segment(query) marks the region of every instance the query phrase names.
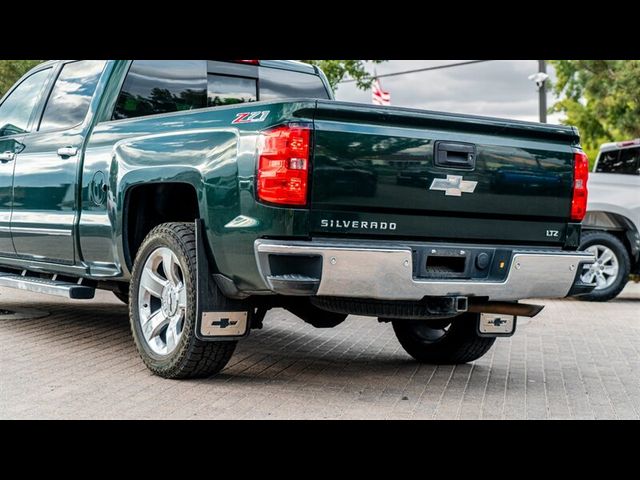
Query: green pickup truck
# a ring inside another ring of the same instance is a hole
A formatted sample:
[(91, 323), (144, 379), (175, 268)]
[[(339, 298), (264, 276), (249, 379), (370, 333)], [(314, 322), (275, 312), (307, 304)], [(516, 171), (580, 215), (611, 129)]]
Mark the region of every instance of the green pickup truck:
[(335, 327), (351, 313), (391, 322), (400, 343), (418, 362), (459, 363), (474, 361), (489, 350), (497, 337), (512, 335), (518, 316), (534, 316), (542, 307), (517, 302), (525, 298), (560, 297), (589, 293), (595, 285), (582, 283), (578, 273), (595, 260), (591, 253), (577, 252), (587, 197), (587, 163), (576, 128), (418, 110), (336, 102), (323, 73), (314, 66), (290, 61), (105, 61), (47, 61), (27, 73), (0, 101), (0, 285), (77, 299), (92, 299), (96, 289), (110, 290), (129, 307), (132, 334), (143, 361), (154, 373), (169, 378), (208, 376), (224, 368), (239, 340), (261, 326), (269, 308), (284, 308), (317, 328)]

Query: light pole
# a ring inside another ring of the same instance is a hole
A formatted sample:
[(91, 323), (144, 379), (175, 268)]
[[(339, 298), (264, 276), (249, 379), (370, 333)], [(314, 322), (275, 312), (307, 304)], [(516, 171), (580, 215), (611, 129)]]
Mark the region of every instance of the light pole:
[(539, 98), (539, 121), (542, 123), (546, 123), (547, 119), (547, 109), (546, 86), (546, 80), (548, 79), (548, 75), (546, 72), (546, 60), (538, 60), (538, 72), (528, 77), (530, 81), (531, 80), (535, 82), (538, 88)]
[[(547, 113), (546, 80), (548, 77), (542, 81), (542, 85), (539, 88), (539, 118), (541, 123), (547, 123)], [(539, 72), (544, 74), (546, 77), (546, 64), (545, 60), (538, 60), (539, 68)]]

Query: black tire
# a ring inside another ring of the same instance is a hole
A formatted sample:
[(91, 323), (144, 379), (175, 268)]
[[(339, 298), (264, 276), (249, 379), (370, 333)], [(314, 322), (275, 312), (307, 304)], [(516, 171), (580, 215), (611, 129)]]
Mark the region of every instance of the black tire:
[(473, 313), (466, 313), (452, 319), (442, 320), (392, 320), (393, 329), (399, 342), (406, 352), (419, 362), (431, 364), (461, 364), (473, 361), (483, 356), (494, 344), (495, 338), (478, 336), (476, 329), (479, 314)]
[[(130, 301), (129, 306), (131, 328), (137, 349), (146, 366), (155, 374), (165, 378), (190, 378), (207, 377), (216, 373), (224, 368), (234, 352), (237, 341), (205, 342), (197, 339), (195, 335), (196, 303), (196, 240), (194, 223), (165, 223), (154, 228), (146, 237), (136, 255), (129, 292)], [(170, 248), (176, 255), (183, 273), (187, 297), (187, 302), (181, 335), (175, 350), (165, 355), (159, 355), (152, 351), (144, 337), (139, 319), (138, 302), (138, 292), (143, 268), (148, 257), (159, 247)], [(215, 287), (215, 303), (223, 310), (230, 301)]]
[(123, 303), (128, 305), (129, 303), (129, 296), (128, 292), (113, 291), (114, 296), (118, 298)]
[(602, 289), (594, 289), (591, 293), (575, 297), (585, 301), (595, 301), (602, 302), (610, 300), (616, 297), (625, 287), (629, 279), (630, 270), (631, 264), (629, 255), (623, 243), (615, 236), (604, 231), (585, 231), (582, 235), (579, 250), (584, 250), (595, 245), (601, 245), (607, 247), (613, 252), (617, 259), (618, 265), (618, 273), (615, 279), (611, 285)]

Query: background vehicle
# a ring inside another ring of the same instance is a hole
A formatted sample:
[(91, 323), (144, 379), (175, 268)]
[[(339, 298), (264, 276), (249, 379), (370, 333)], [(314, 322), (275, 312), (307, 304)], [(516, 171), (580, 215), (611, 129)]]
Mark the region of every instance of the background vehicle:
[(607, 301), (617, 296), (625, 286), (629, 278), (629, 273), (640, 274), (640, 139), (603, 144), (601, 148), (589, 178), (589, 196), (586, 216), (583, 222), (583, 231), (580, 249), (596, 254), (596, 263), (584, 269), (581, 280), (588, 282), (596, 282), (596, 288), (590, 293), (579, 297), (584, 300), (597, 301)]
[(282, 306), (316, 327), (334, 327), (352, 313), (391, 321), (400, 343), (418, 362), (459, 363), (476, 360), (490, 349), (496, 337), (514, 334), (517, 315), (534, 316), (542, 307), (516, 303), (523, 298), (559, 297), (591, 291), (593, 285), (574, 281), (582, 266), (593, 261), (591, 254), (576, 252), (586, 203), (587, 162), (575, 128), (443, 113), (335, 102), (320, 70), (297, 62), (180, 60), (80, 61), (45, 62), (24, 76), (0, 102), (0, 152), (0, 285), (82, 299), (93, 297), (96, 288), (109, 289), (129, 305), (132, 334), (144, 363), (156, 374), (171, 378), (211, 375), (224, 367), (238, 342), (253, 328), (260, 328), (267, 309)]

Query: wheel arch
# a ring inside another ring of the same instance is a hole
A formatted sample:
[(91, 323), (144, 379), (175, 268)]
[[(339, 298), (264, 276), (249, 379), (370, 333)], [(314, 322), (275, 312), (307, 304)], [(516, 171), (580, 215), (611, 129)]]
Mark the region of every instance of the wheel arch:
[(640, 258), (640, 234), (635, 224), (627, 217), (621, 214), (613, 212), (600, 210), (588, 211), (583, 222), (583, 229), (585, 232), (590, 231), (604, 231), (615, 236), (622, 242), (630, 256), (632, 263), (637, 268)]
[(174, 222), (193, 222), (201, 217), (201, 212), (205, 211), (205, 206), (201, 205), (201, 198), (198, 194), (198, 186), (191, 181), (173, 181), (164, 181), (140, 182), (128, 185), (123, 191), (122, 220), (122, 247), (127, 269), (131, 272), (136, 254), (146, 235), (155, 227), (163, 223)]

